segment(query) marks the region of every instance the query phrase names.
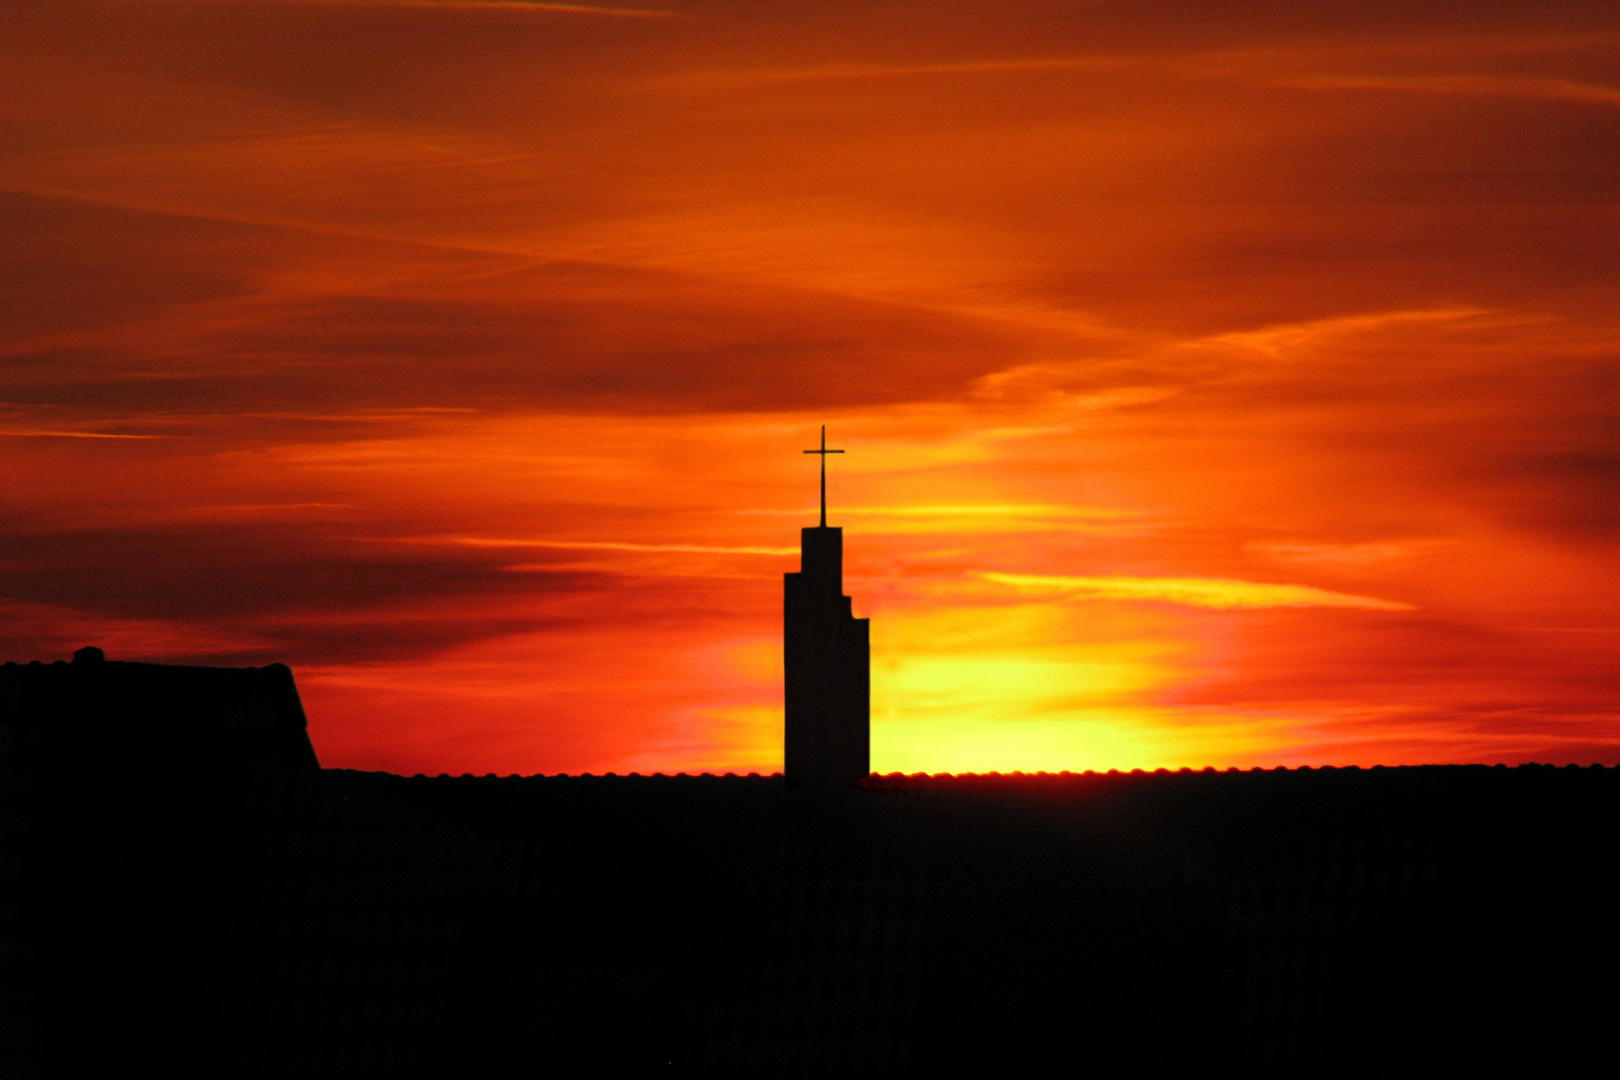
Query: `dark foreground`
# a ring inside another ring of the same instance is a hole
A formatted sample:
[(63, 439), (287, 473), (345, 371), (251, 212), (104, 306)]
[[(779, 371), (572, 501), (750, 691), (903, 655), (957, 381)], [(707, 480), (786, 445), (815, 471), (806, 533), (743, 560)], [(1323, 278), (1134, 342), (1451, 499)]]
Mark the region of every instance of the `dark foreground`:
[(1263, 1075), (1566, 1074), (1592, 1052), (1607, 1061), (1616, 1002), (1615, 870), (1620, 770), (1453, 768), (873, 779), (860, 788), (791, 790), (774, 778), (410, 778), (339, 771), (8, 774), (7, 1045), (16, 1076), (157, 1074), (231, 1077), (1137, 1075), (1171, 1072)]

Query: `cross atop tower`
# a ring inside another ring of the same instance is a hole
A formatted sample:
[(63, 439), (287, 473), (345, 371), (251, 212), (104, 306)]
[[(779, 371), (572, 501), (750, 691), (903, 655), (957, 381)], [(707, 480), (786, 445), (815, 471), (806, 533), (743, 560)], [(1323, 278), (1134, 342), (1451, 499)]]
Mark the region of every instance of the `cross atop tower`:
[(805, 450), (805, 454), (821, 454), (820, 463), (820, 527), (825, 528), (827, 524), (826, 474), (826, 454), (843, 454), (843, 450), (830, 450), (825, 447), (825, 425), (821, 425), (821, 444), (820, 449)]

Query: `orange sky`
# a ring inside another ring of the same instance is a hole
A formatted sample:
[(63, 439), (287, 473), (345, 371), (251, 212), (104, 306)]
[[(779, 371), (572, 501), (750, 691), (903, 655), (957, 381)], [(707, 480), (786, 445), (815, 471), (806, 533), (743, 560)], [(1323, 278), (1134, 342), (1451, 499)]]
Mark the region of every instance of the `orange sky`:
[(846, 526), (848, 590), (873, 622), (873, 766), (881, 772), (1502, 761), (1620, 762), (1615, 689), (1620, 646), (1620, 36), (1611, 2), (1571, 3), (682, 3), (611, 7), (449, 0), (59, 0), (0, 5), (0, 642), (4, 658), (53, 660), (94, 642), (119, 659), (295, 666), (324, 764), (416, 773), (779, 769), (781, 576), (814, 509), (816, 426), (829, 425), (833, 523)]

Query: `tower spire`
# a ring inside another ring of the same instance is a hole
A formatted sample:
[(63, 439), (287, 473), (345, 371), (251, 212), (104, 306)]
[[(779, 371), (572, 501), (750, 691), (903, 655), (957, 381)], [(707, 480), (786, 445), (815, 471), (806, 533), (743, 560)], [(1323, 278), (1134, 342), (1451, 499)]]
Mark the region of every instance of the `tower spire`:
[(827, 450), (825, 440), (825, 425), (821, 425), (821, 442), (820, 449), (807, 450), (803, 453), (821, 455), (820, 462), (820, 527), (827, 528), (826, 469), (826, 454), (843, 454), (844, 450)]
[(820, 526), (801, 528), (801, 570), (785, 574), (783, 618), (784, 774), (789, 783), (856, 780), (870, 774), (870, 620), (853, 617), (851, 598), (843, 593), (843, 528), (827, 526), (826, 455), (845, 452), (826, 448), (826, 425), (822, 426), (819, 448), (803, 452), (820, 455)]

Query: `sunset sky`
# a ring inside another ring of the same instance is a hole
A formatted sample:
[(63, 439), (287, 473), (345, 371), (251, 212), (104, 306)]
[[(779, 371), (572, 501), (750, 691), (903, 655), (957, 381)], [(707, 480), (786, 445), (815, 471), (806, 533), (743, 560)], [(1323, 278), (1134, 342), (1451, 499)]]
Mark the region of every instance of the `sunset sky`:
[(293, 665), (323, 765), (429, 773), (779, 770), (781, 573), (797, 568), (798, 528), (815, 523), (817, 431), (829, 426), (831, 522), (846, 530), (846, 590), (873, 623), (873, 768), (886, 772), (1453, 762), (1620, 762), (1620, 22), (1613, 3), (685, 2), (602, 7), (503, 0), (59, 0), (0, 4), (0, 659), (54, 661), (89, 643), (122, 660)]

